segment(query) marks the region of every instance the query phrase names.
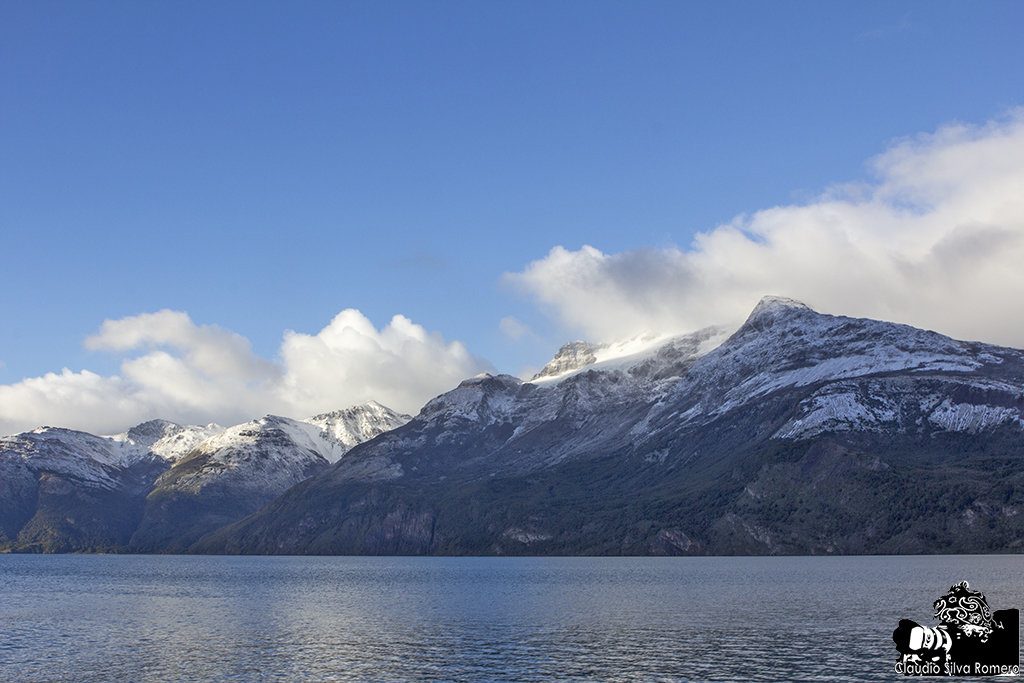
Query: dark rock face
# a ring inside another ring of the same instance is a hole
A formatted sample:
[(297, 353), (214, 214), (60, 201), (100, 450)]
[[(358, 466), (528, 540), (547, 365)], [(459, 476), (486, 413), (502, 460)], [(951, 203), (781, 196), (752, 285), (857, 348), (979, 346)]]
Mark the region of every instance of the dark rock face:
[(0, 544), (10, 544), (16, 539), (20, 531), (35, 513), (38, 502), (39, 483), (36, 475), (22, 462), (11, 459), (0, 459)]
[(834, 553), (1020, 552), (1024, 545), (1024, 359), (1021, 351), (959, 341), (902, 325), (821, 315), (797, 302), (769, 297), (761, 302), (744, 325), (717, 349), (701, 353), (708, 331), (673, 340), (629, 364), (585, 363), (560, 379), (526, 383), (507, 376), (474, 378), (431, 402), (410, 423), (358, 447), (330, 469), (296, 487), (253, 516), (202, 538), (192, 549), (204, 552), (283, 553), (609, 554), (805, 554)]

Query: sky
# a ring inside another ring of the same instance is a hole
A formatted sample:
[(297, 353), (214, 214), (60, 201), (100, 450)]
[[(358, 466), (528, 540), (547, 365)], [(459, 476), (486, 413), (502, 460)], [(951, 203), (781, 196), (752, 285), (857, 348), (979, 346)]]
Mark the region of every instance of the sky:
[(154, 417), (192, 424), (235, 424), (270, 413), (300, 418), (373, 400), (408, 413), (480, 371), (530, 377), (568, 340), (612, 341), (645, 332), (682, 333), (713, 324), (739, 324), (764, 294), (791, 296), (822, 312), (895, 321), (966, 339), (1024, 348), (1024, 3), (1011, 1), (713, 2), (89, 2), (0, 0), (0, 435), (52, 424), (109, 435)]

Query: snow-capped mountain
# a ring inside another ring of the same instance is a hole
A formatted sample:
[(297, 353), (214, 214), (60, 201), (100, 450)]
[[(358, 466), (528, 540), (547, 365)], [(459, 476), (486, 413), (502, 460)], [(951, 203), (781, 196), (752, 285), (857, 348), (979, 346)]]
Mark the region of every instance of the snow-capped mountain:
[(131, 548), (139, 550), (183, 550), (203, 534), (252, 513), (293, 486), (320, 472), (341, 458), (350, 448), (411, 419), (374, 402), (316, 416), (300, 421), (278, 416), (269, 416), (230, 428), (198, 444), (157, 480), (148, 497), (144, 516), (131, 541)]
[(228, 429), (202, 442), (159, 477), (147, 498), (144, 514), (137, 531), (132, 535), (130, 547), (136, 551), (182, 550), (204, 533), (251, 513), (291, 487), (327, 468), (329, 463), (324, 454), (332, 452), (332, 445), (320, 437), (319, 429), (313, 425), (278, 416), (269, 416)]
[[(215, 533), (196, 547), (216, 552), (469, 553), (919, 552), (953, 548), (960, 552), (1023, 547), (1024, 487), (1006, 483), (1023, 480), (1024, 351), (949, 338), (903, 325), (819, 314), (797, 301), (767, 296), (732, 335), (716, 327), (670, 339), (642, 338), (616, 345), (571, 342), (529, 383), (506, 375), (481, 375), (432, 400), (409, 423), (351, 451), (344, 459), (241, 523)], [(930, 496), (945, 517), (920, 516), (916, 495)], [(998, 477), (985, 457), (1010, 458)], [(989, 519), (960, 533), (981, 514)]]
[(224, 430), (199, 442), (178, 459), (175, 465), (156, 482), (155, 492), (172, 488), (197, 495), (204, 487), (229, 485), (240, 491), (244, 490), (268, 500), (339, 459), (354, 446), (408, 422), (411, 418), (372, 401), (366, 404), (311, 417), (301, 421), (272, 415)]
[(790, 418), (773, 433), (773, 437), (803, 438), (834, 431), (886, 431), (926, 433), (935, 430), (951, 431), (1015, 422), (1020, 426), (1024, 400), (1024, 352), (975, 342), (957, 341), (937, 333), (880, 321), (818, 314), (801, 303), (778, 297), (767, 297), (761, 301), (741, 328), (682, 379), (633, 431), (640, 443), (667, 429), (676, 431), (709, 423), (726, 414), (784, 391), (802, 394)]
[(9, 467), (16, 465), (35, 476), (42, 472), (51, 477), (66, 477), (88, 487), (116, 490), (124, 486), (124, 474), (135, 466), (143, 464), (160, 466), (161, 461), (172, 463), (193, 446), (223, 429), (213, 424), (206, 427), (182, 426), (161, 420), (154, 420), (135, 427), (123, 434), (107, 437), (64, 428), (42, 427), (20, 434), (0, 438), (0, 462), (6, 462)]
[(604, 345), (593, 344), (582, 340), (578, 340), (564, 344), (552, 359), (531, 379), (535, 380), (546, 377), (557, 377), (572, 371), (576, 371), (596, 362), (597, 358), (594, 354), (594, 349), (598, 349)]
[(0, 438), (0, 546), (33, 551), (60, 552), (79, 550), (107, 550), (126, 543), (138, 519), (142, 500), (158, 475), (170, 465), (160, 456), (144, 453), (121, 442), (73, 430), (44, 427), (26, 433)]
[(173, 463), (177, 461), (203, 441), (224, 431), (224, 427), (212, 423), (205, 426), (184, 426), (160, 419), (155, 419), (133, 427), (126, 432), (106, 438), (115, 443), (120, 444), (125, 463), (151, 454)]
[(172, 484), (178, 489), (198, 494), (204, 487), (229, 481), (233, 487), (256, 491), (265, 491), (269, 494), (281, 493), (292, 485), (308, 477), (311, 470), (319, 471), (329, 464), (324, 454), (332, 452), (333, 445), (321, 438), (318, 430), (310, 425), (284, 417), (268, 416), (227, 429), (203, 441), (193, 448), (157, 481), (156, 490)]
[[(659, 339), (641, 338), (618, 344), (590, 344), (575, 342), (564, 346), (547, 372), (543, 371), (527, 383), (508, 375), (482, 374), (461, 383), (459, 387), (428, 402), (407, 430), (390, 434), (382, 441), (421, 452), (426, 469), (435, 469), (435, 454), (462, 448), (460, 468), (464, 471), (476, 462), (490, 473), (526, 472), (533, 468), (550, 466), (564, 459), (625, 445), (629, 439), (628, 429), (651, 404), (666, 394), (695, 363), (729, 336), (723, 328), (711, 327), (689, 334)], [(566, 357), (578, 357), (584, 344), (588, 350), (585, 364), (563, 362)]]
[(329, 452), (321, 452), (330, 463), (337, 462), (346, 451), (361, 443), (400, 426), (408, 422), (412, 417), (395, 411), (372, 400), (364, 404), (307, 418), (303, 422), (319, 428), (319, 437), (330, 446)]
[[(298, 482), (334, 463), (353, 446), (410, 419), (374, 402), (299, 421), (272, 416), (227, 429), (216, 425), (184, 426), (163, 420), (151, 420), (115, 436), (97, 436), (73, 430), (47, 427), (0, 439), (0, 544), (22, 542), (27, 547), (38, 547), (41, 537), (65, 539), (49, 547), (66, 550), (110, 548), (127, 545), (131, 537), (143, 538), (145, 529), (154, 526), (171, 498), (188, 497), (195, 513), (201, 514), (209, 497), (217, 506), (229, 497), (240, 505), (233, 511), (227, 510), (215, 519), (222, 524), (245, 515)], [(114, 531), (104, 521), (109, 515), (102, 507), (118, 510), (122, 517)], [(83, 537), (79, 529), (86, 519), (96, 522), (79, 546), (73, 536)], [(80, 514), (68, 516), (53, 511), (71, 505)], [(163, 506), (143, 505), (144, 496), (155, 496)], [(103, 501), (96, 497), (98, 489), (103, 491)]]
[(119, 487), (118, 471), (141, 459), (142, 455), (134, 449), (123, 449), (121, 444), (108, 438), (96, 436), (83, 432), (60, 428), (42, 427), (32, 431), (0, 438), (0, 458), (9, 463), (18, 463), (30, 472), (46, 472), (52, 475), (70, 476), (90, 487), (114, 489)]

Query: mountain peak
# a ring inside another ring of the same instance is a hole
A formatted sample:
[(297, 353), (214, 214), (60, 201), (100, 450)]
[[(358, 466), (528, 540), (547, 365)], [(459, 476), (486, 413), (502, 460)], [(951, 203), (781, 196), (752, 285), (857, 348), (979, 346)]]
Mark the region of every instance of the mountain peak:
[(353, 447), (382, 433), (401, 426), (411, 419), (409, 415), (398, 413), (372, 399), (363, 404), (306, 418), (302, 423), (311, 425), (319, 430), (319, 438), (327, 442), (328, 449), (323, 453), (329, 462), (334, 463)]
[(533, 376), (531, 381), (544, 377), (554, 377), (570, 371), (579, 369), (594, 363), (597, 359), (594, 354), (594, 345), (581, 340), (566, 343), (559, 349), (554, 358), (543, 367), (540, 372)]
[(815, 311), (800, 301), (785, 297), (768, 295), (763, 297), (753, 309), (744, 323), (736, 333), (739, 334), (750, 330), (763, 331), (777, 322), (787, 319), (792, 319), (815, 313)]
[(523, 382), (517, 378), (507, 374), (502, 373), (495, 375), (485, 372), (462, 381), (458, 387), (469, 387), (498, 385), (516, 387)]
[(805, 304), (797, 300), (791, 298), (773, 295), (765, 295), (758, 303), (752, 311), (749, 318), (752, 318), (769, 312), (773, 313), (789, 310), (810, 311), (813, 310)]

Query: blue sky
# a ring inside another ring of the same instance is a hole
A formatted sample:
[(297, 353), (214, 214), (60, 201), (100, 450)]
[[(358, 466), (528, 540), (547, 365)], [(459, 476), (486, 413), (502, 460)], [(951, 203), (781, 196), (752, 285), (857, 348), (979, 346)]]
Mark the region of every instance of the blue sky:
[[(993, 311), (1012, 311), (1024, 292), (1005, 256), (1017, 253), (1022, 214), (1006, 208), (1021, 187), (1016, 155), (1024, 96), (1024, 4), (1017, 2), (166, 2), (1, 2), (0, 7), (0, 227), (5, 257), (0, 283), (0, 433), (47, 423), (110, 431), (150, 416), (204, 422), (327, 409), (374, 398), (409, 411), (479, 369), (517, 374), (543, 365), (565, 340), (625, 336), (644, 329), (674, 331), (739, 318), (764, 294), (793, 295), (826, 312), (892, 319), (974, 339), (1022, 346), (1024, 332), (1014, 320), (992, 325)], [(992, 310), (935, 294), (936, 285), (982, 269), (997, 297)], [(837, 253), (832, 260), (784, 246), (816, 244), (825, 223), (837, 228), (868, 262)], [(989, 197), (954, 172), (971, 162), (1004, 171), (983, 186), (1001, 192)], [(846, 264), (883, 288), (836, 275)], [(933, 178), (939, 159), (947, 159), (950, 177)]]

